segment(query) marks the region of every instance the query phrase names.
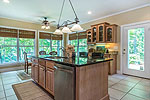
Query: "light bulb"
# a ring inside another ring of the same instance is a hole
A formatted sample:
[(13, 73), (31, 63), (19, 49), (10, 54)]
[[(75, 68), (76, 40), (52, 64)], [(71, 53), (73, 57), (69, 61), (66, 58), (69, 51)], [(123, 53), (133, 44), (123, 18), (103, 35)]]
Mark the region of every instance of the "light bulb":
[(44, 25), (42, 25), (41, 28), (44, 29), (47, 27)]

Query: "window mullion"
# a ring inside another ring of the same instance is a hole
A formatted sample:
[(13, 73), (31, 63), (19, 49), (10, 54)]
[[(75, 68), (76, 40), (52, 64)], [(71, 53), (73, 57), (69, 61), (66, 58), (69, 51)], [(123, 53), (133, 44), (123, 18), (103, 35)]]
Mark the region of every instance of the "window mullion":
[(17, 31), (17, 62), (19, 62), (19, 28)]

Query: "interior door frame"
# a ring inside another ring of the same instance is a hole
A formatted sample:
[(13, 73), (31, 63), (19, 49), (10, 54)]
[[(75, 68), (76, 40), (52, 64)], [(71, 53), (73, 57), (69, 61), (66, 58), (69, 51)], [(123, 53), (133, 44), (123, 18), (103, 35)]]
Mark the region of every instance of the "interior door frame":
[[(146, 21), (138, 22), (129, 24), (121, 25), (121, 29), (120, 40), (120, 74), (123, 74), (123, 59), (124, 61), (123, 57), (124, 53), (123, 55), (123, 49), (124, 45), (123, 38), (124, 30), (127, 26), (128, 27), (134, 26), (137, 25), (135, 26), (145, 24), (150, 24), (150, 20), (148, 20)], [(149, 27), (148, 32), (150, 32), (150, 28)], [(150, 71), (149, 70), (149, 72), (150, 72)]]

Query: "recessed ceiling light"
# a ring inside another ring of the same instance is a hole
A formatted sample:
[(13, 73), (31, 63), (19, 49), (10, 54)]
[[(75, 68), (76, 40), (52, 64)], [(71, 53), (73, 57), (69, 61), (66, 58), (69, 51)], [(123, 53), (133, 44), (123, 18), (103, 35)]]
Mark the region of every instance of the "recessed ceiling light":
[(92, 14), (92, 12), (90, 11), (88, 11), (88, 14)]
[(3, 0), (3, 2), (7, 3), (11, 2), (8, 0)]

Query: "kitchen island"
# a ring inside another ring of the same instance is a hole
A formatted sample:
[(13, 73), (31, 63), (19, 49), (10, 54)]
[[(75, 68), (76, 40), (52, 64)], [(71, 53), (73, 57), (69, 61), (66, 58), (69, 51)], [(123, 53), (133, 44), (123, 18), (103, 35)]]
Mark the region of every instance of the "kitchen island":
[(59, 57), (51, 57), (48, 55), (41, 55), (43, 56), (36, 57), (32, 57), (32, 71), (31, 75), (33, 80), (46, 90), (52, 95), (53, 95), (55, 100), (109, 100), (108, 89), (108, 69), (109, 63), (112, 59), (111, 58), (103, 59), (97, 59), (78, 57), (73, 58)]

